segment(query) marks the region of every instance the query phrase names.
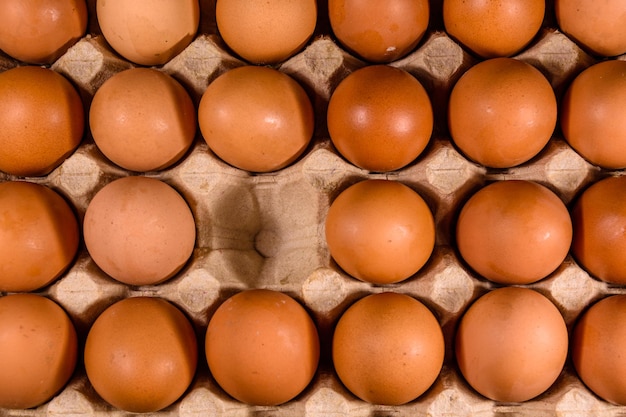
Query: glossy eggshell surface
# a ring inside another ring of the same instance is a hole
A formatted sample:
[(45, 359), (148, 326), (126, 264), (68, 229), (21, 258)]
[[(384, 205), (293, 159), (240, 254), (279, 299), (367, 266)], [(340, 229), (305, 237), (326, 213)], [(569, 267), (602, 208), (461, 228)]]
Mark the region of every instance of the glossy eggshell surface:
[(479, 190), (465, 203), (458, 217), (456, 231), (456, 243), (462, 257), (480, 275), (492, 281), (503, 284), (528, 284), (545, 278), (560, 266), (568, 254), (572, 240), (572, 222), (567, 208), (557, 195), (549, 189), (535, 182), (520, 180), (497, 181)]
[(293, 163), (307, 148), (312, 138), (314, 130), (314, 115), (312, 103), (304, 89), (291, 77), (275, 69), (269, 67), (249, 65), (229, 70), (210, 83), (202, 96), (198, 110), (198, 121), (203, 138), (214, 153), (226, 162), (238, 168), (253, 172), (269, 172), (279, 170)]
[(116, 302), (99, 315), (89, 331), (85, 345), (84, 358), (86, 371), (90, 382), (98, 394), (106, 401), (120, 409), (132, 412), (141, 413), (158, 411), (172, 404), (187, 390), (195, 374), (198, 358), (198, 347), (193, 327), (184, 314), (176, 307), (166, 300), (152, 297), (132, 297)]
[(23, 62), (39, 64), (50, 64), (61, 56), (85, 34), (88, 20), (87, 5), (85, 0), (36, 0), (32, 1), (14, 0), (5, 0), (0, 3), (0, 49), (9, 55)]
[(249, 62), (257, 64), (272, 64), (282, 62), (301, 50), (313, 34), (317, 21), (317, 0), (274, 0), (262, 2), (255, 0), (217, 0), (216, 5), (216, 21), (219, 32), (225, 43), (237, 54)]
[(102, 33), (107, 41), (115, 51), (125, 58), (137, 64), (148, 66), (165, 64), (190, 44), (198, 29), (200, 10), (198, 0), (140, 0), (136, 1), (116, 0), (98, 0), (96, 4), (97, 19)]
[(545, 13), (545, 0), (509, 0), (495, 1), (473, 0), (443, 0), (443, 16), (445, 28), (448, 34), (474, 53), (483, 58), (505, 57), (510, 56), (520, 51), (530, 43), (538, 32), (543, 22)]
[(89, 122), (92, 135), (97, 146), (109, 159), (118, 165), (129, 170), (143, 172), (165, 169), (179, 160), (192, 145), (196, 131), (196, 112), (193, 101), (183, 86), (171, 76), (154, 68), (132, 68), (113, 75), (96, 91), (91, 104), (89, 115)]
[(0, 183), (0, 291), (11, 292), (36, 291), (53, 282), (65, 272), (74, 260), (79, 244), (79, 227), (77, 218), (73, 210), (62, 196), (46, 186), (24, 181), (9, 181)]
[(161, 180), (139, 176), (129, 176), (114, 180), (98, 191), (91, 201), (84, 216), (83, 231), (86, 247), (95, 263), (106, 273), (116, 280), (131, 285), (144, 285), (160, 283), (172, 277), (184, 266), (191, 256), (195, 246), (196, 230), (194, 216), (184, 198), (173, 188)]
[(25, 409), (38, 406), (49, 400), (61, 390), (69, 380), (75, 369), (78, 348), (77, 335), (72, 322), (63, 309), (50, 299), (34, 294), (13, 294), (0, 297), (0, 408)]
[(626, 28), (624, 24), (626, 17), (626, 3), (621, 0), (607, 0), (600, 2), (593, 0), (555, 0), (554, 4), (557, 21), (560, 28), (563, 32), (593, 54), (610, 57), (626, 53)]
[(626, 320), (626, 295), (616, 295), (604, 298), (594, 304), (582, 314), (574, 329), (572, 341), (572, 358), (576, 371), (584, 383), (597, 395), (613, 404), (626, 405), (626, 361), (623, 355), (624, 348), (626, 344), (626, 328), (624, 324)]
[(433, 252), (435, 241), (435, 227), (432, 213), (423, 198), (415, 191), (406, 185), (396, 181), (370, 179), (359, 182), (344, 190), (331, 204), (325, 222), (325, 237), (331, 256), (346, 273), (360, 280), (377, 284), (387, 284), (399, 282), (407, 279), (420, 270), (426, 263)]
[(328, 105), (327, 122), (329, 133), (333, 144), (344, 157), (356, 166), (371, 171), (385, 172), (400, 169), (415, 160), (428, 145), (433, 129), (433, 112), (429, 96), (420, 82), (406, 71), (386, 65), (370, 65), (355, 71), (342, 80), (332, 94)]
[(451, 92), (449, 101), (448, 124), (452, 140), (465, 155), (474, 161), (491, 168), (507, 168), (519, 165), (530, 160), (542, 150), (551, 138), (556, 126), (557, 118), (557, 103), (554, 91), (545, 76), (537, 69), (528, 63), (512, 58), (493, 58), (478, 63), (465, 72), (454, 86)]
[(626, 283), (626, 239), (623, 232), (626, 228), (626, 177), (609, 177), (595, 183), (583, 191), (575, 203), (572, 210), (572, 218), (574, 229), (572, 252), (577, 261), (594, 277), (607, 282), (622, 285)]
[(367, 61), (375, 63), (389, 63), (405, 56), (416, 47), (426, 32), (430, 17), (430, 5), (428, 0), (391, 0), (383, 2), (374, 2), (366, 0), (329, 0), (328, 5), (328, 10), (331, 27), (334, 34), (341, 44), (348, 50)]
[(486, 397), (498, 402), (523, 402), (536, 397), (550, 388), (562, 372), (568, 354), (568, 332), (564, 319), (555, 305), (547, 298), (535, 290), (521, 287), (503, 287), (491, 291), (482, 296), (472, 304), (462, 317), (457, 330), (455, 342), (455, 354), (460, 371), (470, 386)]
[(254, 289), (240, 292), (223, 302), (210, 319), (205, 338), (205, 353), (211, 373), (221, 388), (237, 400), (249, 404), (267, 406), (278, 405), (293, 399), (309, 385), (317, 369), (320, 353), (320, 344), (316, 326), (306, 310), (296, 301), (288, 295), (276, 291), (261, 289)]
[(332, 344), (332, 352), (334, 367), (342, 383), (354, 394), (361, 399), (375, 404), (398, 405), (414, 400), (425, 392), (436, 380), (443, 364), (445, 347), (443, 333), (435, 316), (425, 305), (408, 295), (389, 292), (365, 296), (352, 305), (342, 314), (335, 328)]
[(568, 143), (582, 156), (592, 163), (606, 169), (621, 169), (626, 167), (626, 120), (623, 116), (623, 110), (626, 106), (626, 61), (611, 60), (598, 63), (586, 69), (577, 76), (569, 86), (562, 103), (560, 114), (560, 123), (563, 134)]
[(59, 166), (78, 146), (83, 138), (85, 119), (83, 104), (77, 91), (69, 81), (56, 71), (36, 66), (21, 66), (0, 73), (0, 149), (0, 170), (10, 174), (22, 176), (44, 176)]

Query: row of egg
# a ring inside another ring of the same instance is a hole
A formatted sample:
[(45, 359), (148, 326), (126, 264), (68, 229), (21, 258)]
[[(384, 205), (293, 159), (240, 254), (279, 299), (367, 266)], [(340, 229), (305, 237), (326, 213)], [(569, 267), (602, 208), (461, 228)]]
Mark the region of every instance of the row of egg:
[[(147, 0), (129, 3), (122, 0), (96, 1), (96, 18), (106, 40), (123, 57), (135, 63), (148, 66), (164, 64), (187, 47), (198, 31), (202, 4), (197, 0), (152, 2)], [(214, 7), (216, 25), (220, 35), (234, 53), (253, 64), (271, 64), (283, 61), (301, 50), (312, 36), (318, 23), (318, 5), (316, 0), (257, 2), (253, 0), (218, 0)], [(363, 1), (329, 0), (326, 5), (330, 26), (337, 39), (348, 51), (370, 62), (391, 62), (408, 54), (417, 46), (429, 27), (432, 6), (428, 0), (398, 0), (379, 4)], [(445, 30), (455, 39), (475, 54), (483, 58), (514, 55), (528, 45), (536, 35), (544, 22), (547, 3), (543, 0), (510, 0), (498, 2), (443, 0), (441, 8)], [(55, 1), (25, 5), (18, 0), (3, 1), (0, 11), (0, 49), (19, 60), (32, 63), (51, 63), (87, 32), (88, 12), (85, 0)], [(608, 1), (599, 6), (590, 0), (563, 1), (557, 0), (554, 5), (558, 25), (565, 33), (592, 53), (602, 56), (615, 56), (626, 53), (626, 40), (621, 22), (625, 6), (618, 0)]]
[[(88, 124), (95, 143), (105, 156), (122, 168), (139, 172), (162, 170), (171, 166), (184, 157), (194, 141), (197, 123), (203, 138), (216, 155), (235, 167), (252, 172), (267, 172), (279, 170), (294, 162), (308, 147), (314, 133), (314, 110), (308, 95), (298, 82), (284, 73), (269, 67), (245, 65), (225, 72), (207, 86), (196, 109), (186, 89), (171, 76), (155, 68), (131, 68), (111, 76), (95, 93), (89, 111)], [(513, 58), (492, 58), (470, 67), (452, 88), (448, 105), (448, 127), (452, 141), (466, 157), (486, 167), (507, 168), (526, 163), (542, 151), (554, 133), (559, 115), (561, 129), (567, 142), (591, 163), (606, 169), (626, 168), (626, 126), (620, 111), (626, 103), (626, 60), (607, 60), (593, 65), (579, 74), (569, 86), (558, 111), (555, 93), (544, 76), (532, 65)], [(385, 65), (369, 65), (352, 72), (341, 81), (332, 93), (328, 103), (327, 124), (330, 139), (340, 154), (356, 166), (369, 171), (382, 172), (398, 170), (415, 161), (429, 144), (433, 131), (433, 111), (428, 94), (420, 82), (405, 70)], [(0, 121), (4, 127), (0, 135), (0, 171), (19, 176), (46, 175), (76, 149), (84, 135), (84, 112), (79, 94), (62, 75), (42, 67), (22, 66), (0, 73)]]
[[(170, 406), (185, 394), (199, 371), (199, 350), (203, 350), (211, 375), (224, 392), (242, 403), (263, 406), (283, 404), (299, 396), (311, 383), (319, 365), (320, 340), (315, 323), (302, 305), (285, 293), (260, 288), (238, 292), (222, 303), (211, 317), (199, 348), (195, 330), (183, 311), (169, 301), (151, 296), (125, 298), (109, 306), (96, 319), (87, 334), (82, 357), (87, 378), (99, 396), (114, 407), (131, 412), (154, 412)], [(614, 404), (626, 405), (626, 386), (620, 375), (626, 365), (621, 353), (626, 334), (621, 323), (626, 316), (626, 295), (614, 295), (600, 300), (582, 314), (570, 335), (559, 310), (547, 297), (532, 289), (521, 287), (503, 287), (490, 291), (478, 298), (460, 318), (453, 343), (456, 363), (465, 381), (480, 395), (498, 402), (524, 402), (537, 397), (549, 390), (562, 373), (570, 348), (572, 360), (579, 377), (597, 395)], [(350, 306), (337, 321), (331, 341), (333, 369), (340, 381), (355, 396), (371, 404), (400, 405), (416, 400), (426, 393), (438, 378), (444, 362), (445, 340), (438, 319), (425, 304), (408, 294), (383, 292), (365, 296)], [(71, 320), (59, 305), (44, 296), (27, 293), (0, 297), (0, 331), (4, 337), (0, 349), (0, 407), (18, 409), (36, 407), (50, 400), (66, 386), (77, 365), (79, 341)]]

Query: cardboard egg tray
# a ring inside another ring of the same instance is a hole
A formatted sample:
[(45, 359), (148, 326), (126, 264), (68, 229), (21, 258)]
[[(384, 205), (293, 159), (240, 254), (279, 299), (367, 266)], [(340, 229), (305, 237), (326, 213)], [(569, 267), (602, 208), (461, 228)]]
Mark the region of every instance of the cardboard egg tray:
[[(349, 164), (334, 150), (325, 127), (326, 107), (333, 89), (348, 73), (367, 64), (344, 51), (333, 38), (322, 7), (317, 31), (303, 51), (275, 67), (297, 80), (309, 93), (316, 110), (316, 131), (310, 147), (296, 163), (278, 172), (254, 175), (227, 165), (210, 151), (198, 133), (192, 149), (178, 164), (161, 172), (131, 173), (112, 164), (99, 152), (88, 131), (79, 149), (48, 176), (26, 180), (45, 184), (65, 196), (75, 206), (80, 222), (91, 199), (108, 181), (128, 175), (144, 175), (161, 179), (176, 188), (188, 201), (197, 222), (197, 244), (191, 261), (173, 279), (155, 286), (130, 287), (112, 280), (94, 264), (83, 245), (73, 265), (58, 281), (40, 292), (64, 306), (77, 327), (81, 350), (90, 325), (105, 308), (124, 297), (139, 295), (165, 297), (183, 310), (196, 326), (201, 358), (195, 380), (181, 400), (154, 415), (190, 417), (209, 416), (300, 416), (317, 417), (337, 415), (364, 416), (403, 415), (409, 416), (584, 415), (609, 416), (626, 414), (626, 407), (614, 406), (596, 397), (578, 379), (569, 360), (557, 382), (541, 396), (523, 403), (496, 403), (481, 396), (466, 384), (456, 366), (452, 347), (456, 323), (470, 303), (495, 285), (473, 274), (462, 262), (453, 246), (454, 222), (463, 201), (489, 181), (517, 178), (535, 180), (549, 187), (568, 205), (586, 185), (610, 173), (591, 165), (573, 151), (559, 135), (558, 129), (546, 148), (530, 162), (507, 170), (489, 170), (465, 159), (452, 144), (446, 130), (446, 100), (455, 81), (478, 60), (447, 36), (435, 11), (431, 29), (414, 52), (390, 65), (405, 69), (421, 81), (429, 93), (435, 112), (435, 129), (429, 146), (417, 160), (403, 169), (388, 173), (369, 173)], [(204, 359), (204, 331), (214, 310), (230, 296), (247, 288), (266, 288), (286, 292), (304, 305), (318, 324), (322, 350), (319, 370), (308, 388), (292, 401), (276, 407), (249, 406), (230, 398), (213, 380)], [(447, 346), (444, 366), (434, 385), (419, 399), (398, 407), (372, 405), (355, 398), (344, 388), (333, 372), (330, 351), (333, 328), (343, 311), (363, 295), (384, 291), (408, 293), (426, 304), (437, 316), (443, 329)], [(436, 250), (424, 268), (408, 280), (389, 286), (373, 286), (346, 275), (332, 261), (324, 239), (325, 214), (334, 197), (349, 185), (366, 178), (382, 178), (404, 182), (423, 196), (434, 214), (437, 230)], [(194, 41), (180, 54), (159, 69), (178, 79), (189, 91), (196, 104), (209, 83), (225, 71), (245, 63), (230, 52), (220, 39), (215, 22), (213, 1), (202, 3), (201, 25)], [(98, 27), (95, 12), (95, 0), (89, 0), (90, 21), (88, 33), (51, 67), (71, 80), (82, 95), (86, 109), (99, 86), (112, 75), (135, 65), (119, 57), (107, 44)], [(544, 27), (530, 46), (516, 57), (540, 68), (554, 88), (558, 99), (574, 76), (596, 61), (557, 29), (549, 10)], [(531, 286), (550, 298), (561, 311), (570, 330), (580, 312), (592, 302), (608, 294), (624, 292), (623, 288), (611, 286), (592, 278), (569, 256), (555, 273)], [(128, 414), (105, 403), (89, 385), (80, 356), (75, 374), (64, 389), (48, 403), (31, 410), (0, 410), (0, 416), (122, 416)], [(1, 56), (0, 72), (20, 63)], [(0, 173), (0, 182), (14, 178)]]

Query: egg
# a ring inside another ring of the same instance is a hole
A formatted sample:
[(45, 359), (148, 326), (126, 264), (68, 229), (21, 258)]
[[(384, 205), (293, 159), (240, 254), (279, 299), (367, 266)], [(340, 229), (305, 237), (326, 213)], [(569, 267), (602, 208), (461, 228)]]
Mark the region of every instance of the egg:
[(575, 201), (571, 213), (574, 229), (572, 249), (572, 253), (577, 262), (594, 277), (606, 282), (621, 285), (626, 284), (626, 260), (624, 256), (626, 249), (626, 237), (622, 232), (626, 227), (626, 177), (606, 177), (594, 183), (583, 191)]
[(105, 401), (119, 409), (135, 413), (155, 412), (171, 405), (185, 393), (195, 376), (198, 359), (198, 348), (195, 332), (189, 320), (182, 311), (166, 300), (154, 297), (131, 297), (119, 301), (110, 306), (99, 315), (88, 332), (84, 350), (84, 360), (86, 373), (89, 381), (95, 390)]
[(105, 39), (116, 52), (126, 59), (139, 65), (152, 66), (165, 64), (181, 52), (191, 43), (198, 29), (200, 16), (200, 9), (198, 0), (137, 0), (133, 1), (119, 0), (97, 0), (96, 5), (96, 15), (100, 28)]
[(354, 395), (369, 403), (385, 405), (402, 405), (414, 400), (426, 392), (436, 380), (443, 365), (445, 346), (442, 330), (436, 317), (424, 304), (409, 295), (389, 292), (367, 295), (354, 303), (342, 314), (335, 328), (332, 341), (332, 355), (334, 368), (340, 380)]
[(468, 384), (485, 397), (497, 402), (523, 402), (534, 398), (547, 391), (555, 382), (562, 372), (568, 354), (568, 331), (562, 315), (555, 305), (545, 296), (534, 290), (522, 287), (502, 287), (488, 292), (475, 301), (462, 316), (457, 329), (455, 341), (455, 354), (460, 371)]
[(555, 129), (557, 120), (557, 101), (551, 85), (541, 72), (528, 63), (512, 58), (493, 58), (478, 63), (465, 72), (453, 87), (450, 95), (448, 107), (448, 126), (453, 142), (468, 158), (482, 165), (493, 168), (508, 168), (519, 165), (532, 159), (547, 145)]
[(608, 57), (620, 55), (626, 53), (626, 28), (623, 23), (626, 18), (626, 4), (621, 0), (607, 0), (600, 2), (592, 0), (555, 0), (554, 4), (557, 22), (560, 29), (568, 36), (589, 52), (596, 55)]
[(473, 0), (443, 0), (443, 17), (445, 29), (450, 36), (475, 54), (482, 58), (508, 57), (522, 51), (535, 37), (543, 23), (546, 7), (544, 0), (507, 0), (495, 1)]
[(262, 406), (273, 406), (283, 404), (291, 400), (301, 393), (310, 383), (317, 369), (320, 353), (319, 337), (316, 326), (306, 310), (294, 299), (286, 294), (276, 291), (264, 289), (248, 289), (240, 292), (230, 297), (219, 306), (210, 319), (205, 336), (205, 352), (211, 374), (223, 390), (238, 401), (248, 404)]
[(129, 176), (114, 180), (100, 189), (89, 203), (83, 221), (83, 231), (85, 244), (91, 258), (104, 272), (116, 280), (131, 285), (149, 285), (164, 282), (181, 270), (192, 255), (195, 245), (196, 232), (194, 216), (185, 199), (171, 186), (158, 179), (141, 176)]
[(72, 322), (64, 310), (52, 300), (36, 294), (13, 294), (0, 297), (0, 407), (12, 409), (25, 409), (37, 407), (48, 401), (62, 390), (73, 375), (77, 360), (78, 344), (76, 331)]
[(252, 172), (273, 172), (286, 167), (294, 162), (307, 148), (312, 138), (314, 130), (314, 110), (308, 95), (300, 84), (288, 75), (270, 67), (246, 65), (227, 71), (209, 84), (200, 101), (198, 111), (198, 118), (200, 130), (204, 139), (211, 151), (224, 161), (237, 168)]
[(428, 144), (433, 130), (433, 111), (428, 94), (420, 82), (409, 73), (401, 69), (385, 65), (370, 65), (355, 71), (342, 80), (331, 95), (327, 112), (327, 125), (332, 142), (341, 155), (358, 167), (371, 171), (393, 171), (404, 167), (415, 160), (424, 150)]
[(572, 361), (578, 375), (584, 384), (603, 400), (618, 405), (626, 405), (626, 381), (623, 376), (626, 371), (626, 363), (623, 354), (626, 343), (626, 295), (612, 295), (593, 303), (581, 316), (575, 324), (572, 340)]
[(430, 5), (428, 0), (393, 0), (382, 2), (375, 2), (364, 0), (328, 0), (328, 7), (329, 20), (333, 33), (342, 46), (352, 53), (363, 59), (372, 63), (388, 63), (399, 59), (407, 55), (415, 49), (424, 36), (428, 27), (430, 19)]
[(528, 284), (541, 280), (556, 270), (568, 255), (572, 240), (573, 229), (569, 212), (563, 201), (548, 188), (535, 182), (523, 180), (507, 180), (491, 183), (473, 194), (463, 206), (457, 219), (456, 232), (456, 243), (461, 256), (474, 270), (487, 279), (500, 284)]
[(38, 64), (51, 64), (61, 56), (85, 34), (87, 26), (88, 17), (87, 6), (85, 0), (38, 0), (34, 1), (12, 0), (3, 0), (0, 4), (0, 49), (9, 55), (23, 62)]
[(352, 185), (340, 193), (330, 205), (325, 221), (325, 237), (330, 254), (336, 263), (348, 274), (362, 281), (384, 285), (403, 281), (417, 273), (428, 261), (434, 249), (435, 239), (435, 225), (433, 216), (428, 205), (418, 193), (408, 186), (397, 181), (373, 179), (367, 179)]
[(193, 142), (196, 131), (196, 109), (190, 96), (183, 86), (170, 75), (154, 68), (132, 68), (120, 72), (107, 79), (94, 95), (89, 112), (89, 123), (94, 141), (103, 154), (114, 163), (125, 169), (142, 172), (162, 170), (171, 166), (182, 158)]
[(293, 56), (303, 48), (312, 36), (317, 22), (317, 0), (270, 0), (261, 2), (254, 0), (217, 0), (215, 12), (216, 23), (220, 36), (233, 51), (248, 62), (256, 64), (277, 64)]
[(25, 292), (38, 290), (57, 280), (71, 265), (77, 252), (80, 239), (78, 221), (73, 210), (63, 197), (46, 186), (24, 181), (8, 181), (0, 183), (0, 291), (9, 292)]
[(626, 168), (626, 121), (623, 117), (623, 110), (626, 105), (626, 61), (614, 60), (608, 60), (596, 64), (589, 67), (577, 75), (566, 91), (560, 110), (560, 125), (565, 139), (573, 149), (591, 163), (606, 169), (619, 169)]
[(50, 69), (34, 66), (19, 66), (0, 73), (0, 154), (0, 171), (17, 176), (45, 176), (60, 165), (80, 144), (84, 132), (85, 118), (82, 100), (74, 86), (62, 75)]

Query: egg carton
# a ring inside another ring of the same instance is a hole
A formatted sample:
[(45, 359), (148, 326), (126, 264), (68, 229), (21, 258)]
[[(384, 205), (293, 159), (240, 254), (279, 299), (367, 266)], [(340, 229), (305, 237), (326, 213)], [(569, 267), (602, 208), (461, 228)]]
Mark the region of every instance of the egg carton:
[[(617, 407), (598, 398), (580, 382), (569, 360), (552, 388), (536, 398), (522, 403), (495, 403), (469, 388), (456, 366), (452, 346), (456, 324), (468, 305), (495, 285), (474, 274), (461, 260), (453, 244), (455, 218), (464, 200), (491, 180), (528, 179), (547, 185), (568, 205), (584, 187), (610, 173), (586, 162), (556, 133), (544, 150), (532, 160), (511, 169), (487, 169), (466, 159), (454, 146), (446, 130), (446, 100), (455, 81), (477, 61), (441, 29), (431, 28), (415, 51), (390, 65), (407, 70), (425, 86), (433, 104), (435, 119), (433, 138), (423, 154), (408, 166), (390, 173), (371, 173), (351, 165), (334, 150), (325, 125), (326, 110), (332, 90), (348, 73), (368, 64), (344, 51), (323, 24), (303, 50), (275, 67), (298, 81), (310, 95), (316, 111), (315, 135), (309, 148), (294, 164), (274, 173), (252, 174), (230, 166), (214, 155), (198, 134), (188, 154), (174, 166), (160, 172), (132, 173), (113, 164), (98, 150), (88, 130), (79, 148), (48, 176), (25, 179), (47, 185), (65, 196), (74, 205), (80, 222), (93, 195), (110, 181), (128, 175), (143, 175), (163, 180), (181, 193), (189, 204), (197, 223), (197, 242), (191, 261), (173, 278), (159, 285), (132, 287), (117, 282), (98, 269), (82, 245), (73, 266), (56, 282), (39, 292), (62, 305), (76, 325), (82, 350), (87, 332), (98, 315), (117, 300), (132, 296), (157, 296), (170, 300), (186, 313), (196, 328), (201, 358), (195, 380), (181, 399), (153, 415), (190, 417), (203, 416), (381, 416), (385, 415), (490, 416), (510, 415), (615, 416), (626, 413), (626, 407)], [(286, 292), (305, 306), (317, 324), (321, 342), (320, 366), (312, 382), (299, 396), (281, 406), (266, 407), (245, 405), (228, 396), (213, 380), (203, 357), (204, 332), (214, 310), (231, 295), (247, 288), (265, 288)], [(442, 327), (447, 348), (443, 369), (432, 387), (416, 400), (401, 406), (374, 406), (355, 397), (341, 384), (333, 370), (330, 349), (334, 325), (348, 306), (365, 295), (385, 291), (406, 293), (425, 303), (436, 315)], [(331, 258), (324, 237), (325, 216), (332, 200), (348, 186), (367, 177), (401, 181), (423, 196), (433, 212), (437, 230), (436, 247), (428, 263), (414, 276), (397, 284), (378, 286), (356, 280), (342, 272)], [(211, 8), (203, 7), (198, 35), (185, 50), (159, 69), (175, 77), (187, 88), (196, 105), (210, 82), (227, 70), (247, 64), (230, 52), (218, 35)], [(107, 44), (95, 21), (95, 0), (89, 0), (90, 31), (50, 67), (72, 81), (82, 95), (86, 111), (95, 92), (112, 74), (136, 66), (117, 55)], [(559, 97), (575, 75), (596, 61), (558, 30), (546, 24), (533, 43), (516, 57), (540, 69)], [(584, 307), (607, 294), (626, 293), (625, 289), (593, 279), (569, 255), (555, 273), (530, 286), (550, 298), (562, 313), (569, 330)], [(79, 358), (76, 372), (65, 388), (47, 403), (30, 410), (0, 410), (4, 416), (124, 416), (128, 414), (105, 403), (91, 387)], [(5, 56), (0, 57), (0, 72), (21, 64)], [(0, 174), (0, 181), (15, 179), (11, 175)]]

